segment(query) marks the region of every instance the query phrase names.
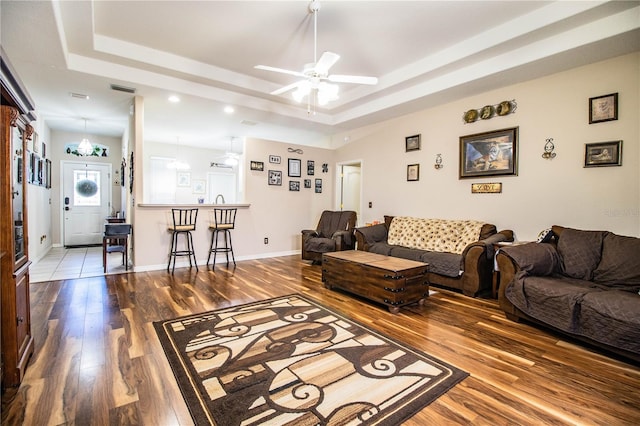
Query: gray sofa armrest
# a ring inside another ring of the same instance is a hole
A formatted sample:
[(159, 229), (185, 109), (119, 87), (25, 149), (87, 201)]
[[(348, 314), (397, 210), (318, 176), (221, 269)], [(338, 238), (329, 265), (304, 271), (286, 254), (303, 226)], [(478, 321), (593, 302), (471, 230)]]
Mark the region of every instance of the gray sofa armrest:
[(496, 262), (499, 273), (498, 301), (501, 308), (509, 319), (517, 322), (521, 313), (506, 296), (506, 290), (510, 285), (518, 276), (527, 275), (550, 275), (561, 272), (561, 262), (554, 244), (532, 242), (525, 244), (504, 247), (499, 250), (496, 256)]
[(551, 275), (557, 273), (561, 273), (561, 261), (555, 245), (551, 244), (531, 242), (531, 243), (502, 247), (499, 252), (509, 258), (514, 264), (516, 271), (522, 271), (530, 275), (536, 275), (540, 276)]
[(495, 253), (494, 244), (502, 242), (509, 242), (513, 241), (513, 232), (510, 230), (502, 230), (502, 231), (495, 233), (484, 239), (470, 244), (466, 247), (462, 254), (464, 258), (472, 247), (484, 247), (484, 253), (488, 259), (493, 259)]
[(355, 230), (355, 235), (357, 243), (357, 249), (359, 250), (368, 251), (369, 246), (377, 242), (387, 242), (387, 227), (382, 223), (380, 224), (357, 228)]

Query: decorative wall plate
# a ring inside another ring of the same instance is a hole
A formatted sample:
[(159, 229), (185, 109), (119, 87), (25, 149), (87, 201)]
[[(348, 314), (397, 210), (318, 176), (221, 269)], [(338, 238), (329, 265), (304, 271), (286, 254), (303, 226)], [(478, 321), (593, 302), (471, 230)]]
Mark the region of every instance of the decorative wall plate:
[(511, 113), (514, 113), (517, 107), (516, 99), (509, 101), (503, 101), (494, 105), (486, 105), (479, 109), (471, 109), (463, 113), (463, 121), (466, 123), (473, 123), (479, 119), (486, 120), (498, 116), (505, 116)]
[(474, 109), (471, 109), (464, 113), (463, 118), (463, 120), (467, 123), (471, 123), (475, 122), (478, 118), (478, 111)]

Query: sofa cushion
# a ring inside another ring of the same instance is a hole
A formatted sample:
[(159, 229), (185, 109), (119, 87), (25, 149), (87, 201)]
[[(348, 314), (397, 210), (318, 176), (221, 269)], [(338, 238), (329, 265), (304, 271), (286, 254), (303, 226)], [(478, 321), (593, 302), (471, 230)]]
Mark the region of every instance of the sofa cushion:
[(430, 251), (456, 253), (461, 255), (466, 246), (479, 240), (483, 222), (467, 220), (426, 219), (407, 217), (394, 217), (389, 228), (388, 239), (388, 244)]
[(528, 315), (566, 332), (575, 333), (579, 327), (580, 305), (586, 294), (597, 292), (601, 293), (603, 289), (591, 286), (591, 282), (560, 276), (526, 276), (525, 272), (518, 274), (505, 290), (505, 295), (509, 301), (519, 309)]
[(307, 251), (319, 253), (323, 253), (332, 252), (336, 250), (336, 240), (329, 238), (316, 237), (304, 241), (305, 249)]
[(459, 277), (462, 273), (461, 269), (462, 255), (455, 254), (451, 253), (433, 252), (417, 249), (413, 249), (400, 246), (392, 245), (385, 243), (375, 243), (369, 246), (369, 251), (375, 253), (383, 255), (397, 257), (422, 262), (429, 263), (428, 272), (455, 278)]
[(371, 244), (368, 251), (370, 252), (379, 254), (387, 256), (391, 253), (392, 246), (385, 242), (377, 242), (372, 244)]
[(588, 337), (593, 340), (640, 354), (640, 295), (621, 290), (609, 290), (585, 294), (581, 304), (580, 327), (578, 334)]
[(603, 241), (606, 231), (588, 231), (565, 228), (560, 236), (557, 247), (562, 263), (564, 274), (570, 277), (578, 279), (589, 280), (593, 279), (593, 273), (600, 261)]
[(420, 261), (424, 262), (429, 264), (428, 272), (454, 278), (459, 277), (463, 272), (463, 256), (459, 254), (440, 252), (432, 252), (424, 251), (420, 257)]
[(640, 289), (640, 238), (621, 236), (612, 233), (608, 233), (604, 238), (602, 251), (601, 260), (593, 274), (593, 278), (594, 282), (615, 288), (626, 289), (637, 293)]

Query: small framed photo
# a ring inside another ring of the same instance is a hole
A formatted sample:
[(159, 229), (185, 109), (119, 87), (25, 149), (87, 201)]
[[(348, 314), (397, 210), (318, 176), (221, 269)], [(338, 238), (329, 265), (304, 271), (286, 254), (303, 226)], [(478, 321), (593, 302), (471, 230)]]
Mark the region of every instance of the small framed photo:
[(281, 157), (276, 155), (269, 155), (269, 163), (274, 164), (280, 164), (281, 162)]
[(460, 146), (459, 179), (466, 178), (505, 175), (517, 175), (517, 157), (518, 135), (518, 127), (510, 128), (464, 136), (460, 137)]
[(411, 136), (405, 138), (405, 148), (406, 152), (420, 150), (421, 146), (421, 135), (420, 134)]
[(407, 181), (418, 181), (419, 179), (419, 164), (412, 164), (407, 166)]
[(190, 172), (178, 172), (177, 175), (177, 186), (182, 187), (187, 187), (191, 186)]
[(312, 160), (308, 160), (307, 163), (307, 175), (314, 175), (315, 169), (315, 162)]
[(322, 179), (315, 179), (315, 193), (322, 193)]
[(618, 93), (613, 93), (611, 94), (595, 97), (589, 99), (589, 124), (610, 121), (618, 119)]
[(304, 179), (304, 188), (311, 188), (311, 179)]
[(300, 191), (300, 182), (298, 181), (289, 181), (289, 190), (292, 191)]
[(193, 185), (192, 190), (194, 194), (205, 194), (206, 182), (205, 180), (198, 180), (194, 179), (193, 181)]
[(263, 162), (255, 161), (251, 161), (250, 164), (250, 169), (254, 171), (264, 171), (264, 164)]
[(622, 140), (616, 141), (596, 143), (589, 143), (585, 144), (585, 154), (584, 167), (596, 167), (617, 166), (621, 166), (622, 162)]
[(301, 177), (301, 161), (302, 160), (298, 159), (289, 158), (288, 161), (288, 176), (291, 177)]
[(271, 185), (281, 186), (282, 184), (282, 171), (273, 170), (269, 170), (268, 173), (268, 184)]

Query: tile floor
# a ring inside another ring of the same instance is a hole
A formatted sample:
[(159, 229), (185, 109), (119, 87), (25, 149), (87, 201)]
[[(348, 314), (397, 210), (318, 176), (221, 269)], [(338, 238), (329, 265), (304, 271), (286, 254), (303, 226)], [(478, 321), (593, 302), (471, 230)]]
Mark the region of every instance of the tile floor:
[[(30, 283), (79, 278), (100, 276), (104, 275), (102, 263), (102, 246), (98, 247), (75, 248), (53, 247), (44, 257), (30, 266)], [(122, 264), (122, 253), (111, 253), (107, 255), (107, 274), (121, 273), (125, 272), (125, 268)]]

